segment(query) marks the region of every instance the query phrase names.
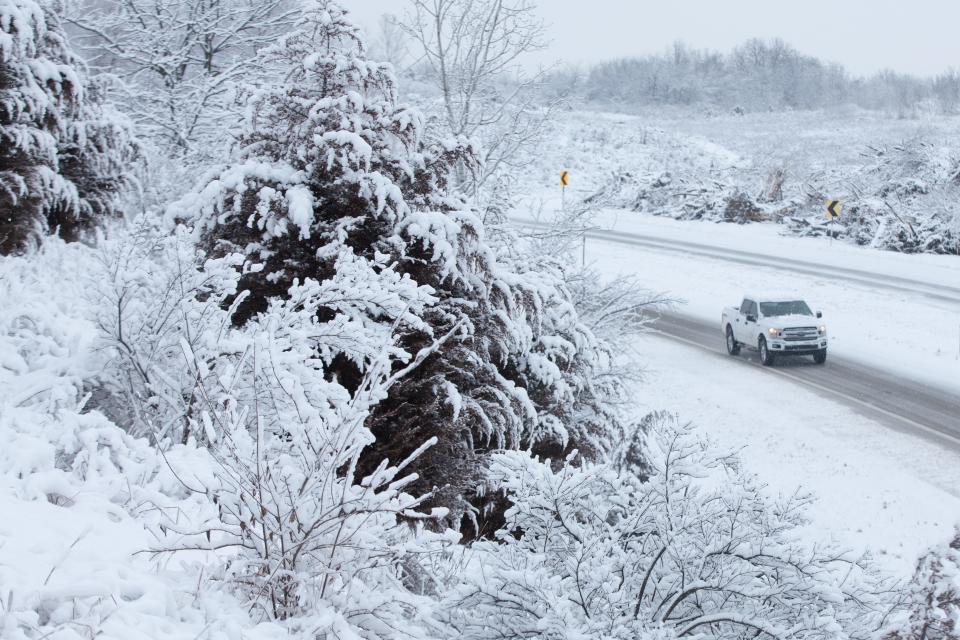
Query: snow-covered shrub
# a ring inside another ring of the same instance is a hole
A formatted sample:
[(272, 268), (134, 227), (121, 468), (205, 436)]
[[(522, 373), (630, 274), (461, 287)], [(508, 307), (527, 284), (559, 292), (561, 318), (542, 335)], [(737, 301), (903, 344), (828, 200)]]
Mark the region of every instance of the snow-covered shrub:
[(256, 625), (236, 599), (210, 585), (198, 586), (197, 577), (206, 565), (197, 562), (185, 568), (159, 567), (144, 553), (163, 533), (158, 527), (167, 519), (217, 512), (206, 496), (188, 491), (172, 469), (188, 470), (189, 481), (210, 480), (214, 464), (206, 449), (165, 443), (162, 452), (146, 439), (136, 438), (91, 407), (93, 400), (86, 390), (104, 372), (104, 361), (96, 319), (97, 296), (89, 295), (92, 283), (105, 276), (99, 252), (81, 244), (67, 244), (53, 237), (29, 257), (0, 258), (0, 451), (0, 638), (15, 640), (157, 637), (183, 639), (244, 629), (250, 638), (280, 638), (280, 630)]
[(935, 547), (919, 560), (916, 571), (906, 593), (906, 606), (901, 615), (889, 625), (884, 640), (957, 640), (960, 636), (960, 531), (948, 543)]
[(631, 171), (615, 172), (599, 190), (584, 200), (590, 204), (621, 207), (640, 212), (683, 220), (706, 220), (739, 223), (777, 221), (793, 212), (798, 206), (796, 202), (775, 197), (778, 190), (782, 190), (782, 182), (777, 186), (776, 180), (783, 179), (774, 173), (768, 180), (774, 180), (774, 184), (765, 184), (758, 198), (751, 197), (736, 181), (731, 181), (728, 176), (712, 175), (699, 175), (691, 171), (668, 171), (634, 175)]
[[(200, 502), (190, 512), (166, 508), (161, 496), (138, 498), (149, 502), (150, 522), (158, 538), (150, 547), (157, 553), (192, 551), (225, 554), (208, 569), (225, 580), (258, 618), (287, 620), (344, 633), (352, 627), (386, 638), (414, 611), (430, 609), (402, 586), (406, 572), (415, 571), (417, 553), (436, 550), (447, 538), (434, 539), (402, 522), (430, 518), (417, 510), (427, 496), (412, 497), (403, 490), (418, 477), (403, 470), (434, 442), (422, 440), (405, 459), (384, 460), (369, 474), (357, 470), (360, 456), (374, 440), (365, 423), (373, 407), (401, 380), (454, 335), (458, 326), (417, 353), (409, 353), (396, 343), (404, 331), (429, 329), (420, 318), (436, 300), (429, 287), (420, 286), (381, 259), (368, 261), (342, 246), (329, 279), (295, 281), (285, 297), (272, 300), (267, 310), (239, 328), (230, 321), (243, 294), (237, 295), (239, 255), (206, 260), (197, 250), (188, 231), (167, 234), (145, 222), (102, 240), (92, 262), (86, 306), (100, 333), (95, 343), (100, 365), (91, 402), (137, 435), (145, 435), (161, 451), (204, 448), (205, 464), (167, 453), (153, 462), (166, 464), (181, 493)], [(360, 384), (348, 389), (329, 371), (335, 360), (349, 360), (361, 375)]]
[(698, 176), (691, 172), (669, 171), (635, 174), (629, 171), (615, 173), (597, 193), (588, 197), (586, 201), (598, 204), (611, 204), (640, 212), (662, 215), (688, 220), (711, 219), (724, 219), (725, 195), (729, 188), (724, 182), (710, 177)]
[(446, 599), (448, 620), (464, 638), (662, 638), (679, 637), (870, 638), (884, 616), (877, 587), (865, 558), (805, 542), (800, 531), (808, 498), (800, 494), (772, 500), (758, 481), (739, 470), (736, 457), (719, 454), (695, 438), (690, 429), (661, 416), (649, 433), (651, 478), (642, 483), (629, 456), (617, 456), (619, 463), (594, 464), (571, 457), (556, 467), (518, 451), (495, 455), (491, 470), (507, 488), (512, 503), (497, 542), (476, 543), (465, 560), (465, 584), (452, 588)]
[(200, 399), (197, 378), (184, 364), (185, 353), (202, 353), (211, 364), (221, 352), (229, 354), (229, 346), (218, 346), (230, 327), (229, 314), (221, 310), (227, 299), (237, 294), (239, 256), (230, 255), (220, 259), (209, 259), (196, 248), (192, 235), (181, 228), (169, 235), (148, 218), (141, 218), (112, 237), (102, 238), (96, 251), (96, 270), (85, 288), (98, 330), (98, 346), (103, 358), (102, 370), (87, 383), (92, 395), (90, 404), (137, 436), (185, 443), (192, 437), (203, 441), (206, 435), (197, 429), (195, 410)]
[[(866, 158), (862, 166), (843, 178), (848, 195), (832, 193), (831, 198), (841, 198), (844, 203), (844, 214), (833, 224), (827, 224), (823, 217), (822, 208), (823, 197), (814, 198), (814, 212), (805, 217), (795, 217), (788, 220), (788, 228), (796, 234), (817, 236), (831, 234), (848, 238), (857, 244), (907, 253), (960, 254), (960, 186), (956, 178), (960, 169), (960, 161), (955, 150), (918, 138), (887, 147), (869, 147), (862, 155)], [(819, 181), (836, 181), (837, 175), (818, 176)], [(816, 192), (823, 193), (828, 189), (814, 185)]]
[[(367, 60), (358, 29), (338, 4), (324, 0), (309, 3), (296, 30), (263, 52), (264, 64), (280, 80), (256, 90), (250, 102), (238, 162), (205, 178), (197, 191), (170, 207), (169, 216), (192, 224), (203, 246), (213, 254), (240, 253), (245, 259), (237, 289), (247, 298), (235, 301), (234, 323), (241, 325), (267, 310), (274, 301), (288, 299), (294, 283), (310, 278), (323, 282), (335, 276), (343, 249), (432, 289), (438, 301), (422, 310), (423, 326), (401, 325), (400, 346), (414, 354), (454, 330), (454, 335), (405, 378), (390, 388), (388, 398), (371, 409), (367, 425), (377, 439), (360, 459), (360, 474), (372, 473), (382, 459), (403, 460), (423, 441), (436, 437), (439, 442), (410, 465), (420, 476), (410, 490), (417, 495), (432, 492), (432, 503), (450, 508), (449, 522), (459, 525), (463, 514), (481, 515), (467, 501), (483, 480), (481, 459), (487, 450), (542, 444), (558, 449), (577, 445), (588, 451), (598, 451), (604, 438), (596, 422), (584, 422), (574, 405), (590, 393), (588, 377), (604, 355), (590, 352), (595, 344), (587, 328), (580, 324), (557, 272), (515, 265), (501, 259), (487, 239), (478, 215), (447, 187), (454, 172), (477, 165), (475, 150), (462, 139), (426, 144), (420, 114), (399, 103), (391, 67)], [(353, 392), (363, 383), (361, 364), (341, 355), (329, 363), (329, 374)], [(366, 312), (371, 325), (391, 325), (393, 318), (372, 293)], [(325, 320), (333, 310), (320, 306), (317, 320)]]
[(131, 182), (129, 167), (138, 149), (123, 119), (104, 103), (102, 93), (87, 80), (83, 64), (70, 50), (56, 14), (50, 7), (31, 0), (1, 0), (0, 5), (0, 254), (21, 253), (38, 243), (43, 235), (56, 229), (67, 240), (75, 240), (102, 218), (118, 215), (119, 198)]
[[(246, 606), (243, 625), (253, 629), (259, 621), (280, 620), (293, 634), (359, 634), (369, 638), (415, 637), (428, 627), (433, 604), (404, 586), (418, 571), (418, 557), (438, 552), (457, 536), (426, 533), (420, 521), (445, 515), (421, 511), (425, 495), (414, 497), (406, 489), (418, 477), (406, 468), (435, 441), (424, 440), (404, 459), (382, 460), (371, 473), (360, 472), (357, 461), (374, 439), (365, 424), (372, 407), (385, 398), (390, 387), (419, 366), (458, 331), (457, 327), (413, 354), (396, 344), (403, 331), (427, 329), (420, 317), (436, 300), (429, 289), (396, 272), (386, 261), (366, 261), (342, 247), (331, 279), (299, 282), (257, 318), (237, 328), (229, 321), (234, 308), (221, 304), (236, 288), (235, 256), (200, 260), (186, 233), (165, 234), (145, 223), (131, 230), (115, 229), (96, 249), (54, 241), (29, 260), (6, 258), (0, 293), (16, 303), (0, 310), (0, 435), (9, 446), (0, 451), (0, 504), (9, 515), (44, 511), (40, 522), (50, 522), (50, 508), (73, 509), (95, 523), (97, 539), (111, 534), (90, 510), (121, 523), (126, 533), (116, 552), (99, 552), (91, 574), (104, 580), (96, 589), (85, 587), (72, 569), (55, 589), (33, 568), (27, 578), (1, 580), (12, 611), (0, 623), (31, 638), (78, 629), (106, 629), (115, 609), (127, 624), (146, 615), (135, 605), (125, 608), (122, 602), (139, 600), (137, 583), (118, 582), (114, 573), (124, 554), (149, 551), (164, 560), (177, 552), (188, 562), (187, 575), (167, 576), (165, 586), (205, 574), (228, 595), (232, 607)], [(361, 384), (350, 390), (329, 374), (336, 358), (348, 358), (361, 372)], [(69, 547), (96, 543), (77, 536), (52, 553), (70, 555)], [(371, 304), (388, 322), (370, 321)], [(109, 410), (126, 432), (92, 406)], [(176, 615), (196, 618), (192, 604)], [(27, 543), (15, 535), (11, 553)]]

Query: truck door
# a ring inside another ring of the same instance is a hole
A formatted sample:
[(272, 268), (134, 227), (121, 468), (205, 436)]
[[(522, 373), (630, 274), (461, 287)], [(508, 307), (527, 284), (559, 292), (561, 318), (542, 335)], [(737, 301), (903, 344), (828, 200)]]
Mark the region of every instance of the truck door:
[(749, 299), (744, 299), (740, 307), (740, 313), (737, 319), (738, 320), (736, 331), (737, 340), (748, 344), (752, 343), (756, 327), (758, 309), (756, 302)]

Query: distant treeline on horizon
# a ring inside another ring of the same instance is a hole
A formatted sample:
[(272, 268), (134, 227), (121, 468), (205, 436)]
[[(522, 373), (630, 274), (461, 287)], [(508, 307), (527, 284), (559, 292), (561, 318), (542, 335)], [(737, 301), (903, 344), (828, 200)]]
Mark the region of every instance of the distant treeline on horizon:
[(586, 70), (569, 68), (554, 71), (547, 76), (546, 84), (553, 91), (564, 91), (587, 102), (617, 105), (709, 105), (744, 111), (802, 109), (851, 104), (870, 109), (895, 111), (900, 114), (921, 110), (953, 114), (960, 111), (960, 72), (952, 68), (933, 78), (924, 78), (885, 70), (868, 77), (853, 76), (844, 66), (803, 54), (782, 40), (751, 39), (726, 54), (693, 48), (681, 42), (658, 54), (615, 59), (590, 66)]

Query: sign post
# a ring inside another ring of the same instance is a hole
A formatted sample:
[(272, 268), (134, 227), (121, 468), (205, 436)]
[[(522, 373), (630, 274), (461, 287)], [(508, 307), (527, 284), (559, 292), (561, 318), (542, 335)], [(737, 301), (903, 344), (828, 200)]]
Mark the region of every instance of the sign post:
[(835, 221), (840, 218), (842, 207), (840, 200), (828, 200), (827, 202), (826, 215), (830, 222), (830, 242), (832, 246), (832, 240), (835, 234)]

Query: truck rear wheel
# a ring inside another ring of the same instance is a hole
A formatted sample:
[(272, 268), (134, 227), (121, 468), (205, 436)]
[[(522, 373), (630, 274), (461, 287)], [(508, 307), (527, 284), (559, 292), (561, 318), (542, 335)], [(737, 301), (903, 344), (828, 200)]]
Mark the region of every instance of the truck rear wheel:
[(775, 360), (775, 356), (768, 348), (765, 338), (761, 336), (758, 342), (758, 350), (760, 354), (761, 363), (765, 366), (770, 366), (774, 364)]
[(726, 346), (729, 355), (735, 356), (740, 353), (740, 345), (735, 338), (731, 326), (727, 324), (726, 331)]
[(813, 359), (816, 364), (825, 364), (827, 357), (827, 349), (822, 349), (813, 354)]

